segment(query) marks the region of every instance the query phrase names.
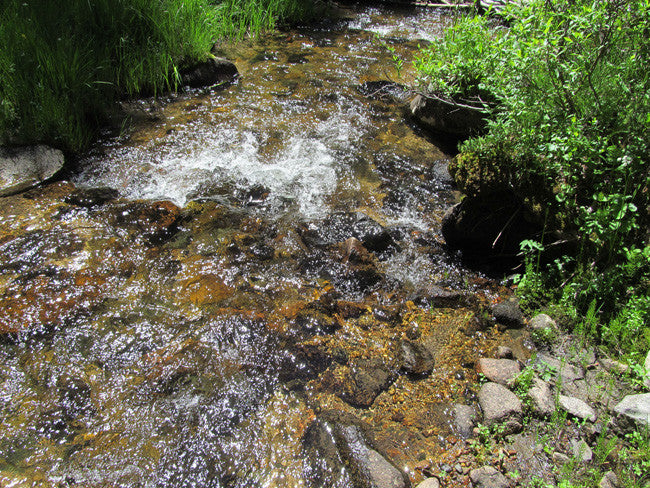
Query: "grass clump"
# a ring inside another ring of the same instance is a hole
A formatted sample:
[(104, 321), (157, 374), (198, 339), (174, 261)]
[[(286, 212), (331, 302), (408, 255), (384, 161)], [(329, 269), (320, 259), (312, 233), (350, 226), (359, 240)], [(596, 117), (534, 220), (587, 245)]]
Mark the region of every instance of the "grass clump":
[(219, 39), (239, 37), (271, 27), (277, 19), (288, 20), (307, 13), (306, 0), (226, 0), (222, 1), (190, 0), (72, 0), (62, 3), (40, 0), (7, 0), (0, 12), (0, 108), (0, 144), (24, 144), (43, 142), (71, 151), (78, 151), (88, 146), (117, 99), (142, 94), (155, 94), (178, 88), (179, 72), (186, 66), (207, 58), (214, 42)]
[[(650, 348), (648, 293), (650, 289), (650, 247), (648, 237), (650, 194), (650, 87), (650, 1), (585, 0), (549, 2), (534, 0), (505, 12), (509, 26), (492, 26), (486, 18), (464, 17), (437, 43), (423, 50), (416, 62), (421, 89), (476, 101), (490, 117), (487, 133), (461, 143), (459, 156), (450, 168), (460, 187), (471, 195), (488, 194), (496, 189), (505, 189), (519, 197), (528, 215), (536, 215), (547, 231), (535, 248), (528, 245), (529, 259), (519, 290), (529, 308), (555, 306), (577, 326), (594, 301), (598, 324), (586, 329), (588, 335), (608, 349), (636, 359)], [(571, 252), (545, 262), (535, 255), (561, 244)]]

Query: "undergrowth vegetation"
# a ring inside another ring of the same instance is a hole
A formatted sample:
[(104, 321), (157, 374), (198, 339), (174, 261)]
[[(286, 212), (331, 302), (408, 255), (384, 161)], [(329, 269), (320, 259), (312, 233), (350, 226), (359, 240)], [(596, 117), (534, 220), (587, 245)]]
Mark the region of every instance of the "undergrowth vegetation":
[(117, 99), (142, 94), (154, 94), (178, 88), (180, 70), (187, 65), (207, 58), (214, 42), (220, 39), (240, 37), (274, 27), (277, 21), (299, 18), (308, 14), (313, 7), (305, 0), (116, 0), (71, 0), (63, 3), (39, 0), (7, 0), (0, 12), (0, 108), (0, 144), (19, 144), (45, 142), (67, 150), (76, 151), (83, 149), (93, 138)]
[[(650, 346), (650, 247), (648, 243), (649, 206), (650, 118), (650, 1), (587, 0), (547, 2), (535, 0), (506, 11), (507, 27), (478, 15), (461, 18), (440, 42), (423, 49), (415, 63), (421, 91), (444, 97), (456, 97), (478, 103), (490, 118), (487, 133), (464, 142), (451, 169), (459, 185), (469, 195), (487, 194), (497, 188), (506, 189), (518, 196), (527, 211), (546, 227), (539, 242), (525, 242), (521, 250), (527, 253), (527, 266), (519, 284), (519, 293), (528, 309), (552, 308), (566, 323), (608, 350), (638, 364)], [(549, 259), (548, 248), (563, 248), (563, 256)]]

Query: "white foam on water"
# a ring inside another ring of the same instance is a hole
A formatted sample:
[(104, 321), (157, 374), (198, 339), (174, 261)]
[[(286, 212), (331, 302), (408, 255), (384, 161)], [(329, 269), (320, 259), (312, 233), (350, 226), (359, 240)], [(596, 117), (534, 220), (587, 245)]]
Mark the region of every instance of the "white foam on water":
[(413, 40), (423, 40), (432, 41), (440, 37), (440, 19), (438, 15), (433, 15), (429, 9), (422, 9), (414, 15), (406, 17), (393, 18), (384, 14), (380, 9), (374, 8), (369, 8), (348, 24), (349, 28), (368, 31), (376, 34), (381, 37), (392, 37)]
[(206, 121), (176, 134), (161, 146), (160, 141), (121, 150), (100, 159), (87, 162), (84, 171), (74, 180), (77, 184), (91, 186), (108, 186), (118, 189), (122, 196), (133, 199), (170, 200), (183, 207), (191, 197), (199, 196), (218, 184), (233, 184), (241, 189), (260, 184), (270, 191), (271, 202), (292, 201), (299, 212), (306, 217), (317, 217), (326, 214), (325, 199), (335, 192), (349, 170), (348, 163), (360, 136), (368, 123), (362, 107), (355, 105), (345, 106), (341, 105), (324, 121), (299, 119), (294, 123), (285, 119), (287, 136), (270, 154), (264, 151), (269, 135), (274, 129), (272, 119), (261, 123), (267, 126), (259, 129), (242, 129), (240, 124), (227, 125), (222, 121), (215, 126)]

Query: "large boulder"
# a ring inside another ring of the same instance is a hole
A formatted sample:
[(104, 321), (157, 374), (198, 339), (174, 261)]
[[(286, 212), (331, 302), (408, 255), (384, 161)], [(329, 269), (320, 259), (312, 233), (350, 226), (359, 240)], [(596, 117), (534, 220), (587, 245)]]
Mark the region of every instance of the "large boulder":
[(232, 83), (239, 75), (237, 68), (233, 63), (223, 58), (212, 57), (185, 70), (181, 74), (181, 81), (184, 86), (188, 86), (194, 88), (207, 87), (222, 83)]
[(484, 130), (486, 126), (486, 119), (485, 115), (478, 107), (474, 108), (460, 102), (456, 102), (452, 100), (446, 101), (435, 97), (418, 94), (412, 100), (410, 104), (411, 113), (419, 124), (435, 131), (453, 135), (460, 138), (466, 138), (472, 135), (478, 134)]
[(540, 234), (540, 226), (528, 219), (526, 214), (522, 210), (522, 204), (520, 200), (511, 194), (501, 192), (467, 197), (449, 209), (443, 217), (442, 226), (442, 233), (449, 247), (461, 250), (470, 255), (477, 255), (500, 256), (504, 258), (514, 259), (520, 251), (520, 242), (527, 239), (533, 239)]
[(22, 147), (0, 147), (0, 197), (7, 196), (24, 191), (52, 178), (64, 166), (64, 154), (59, 150), (43, 145)]

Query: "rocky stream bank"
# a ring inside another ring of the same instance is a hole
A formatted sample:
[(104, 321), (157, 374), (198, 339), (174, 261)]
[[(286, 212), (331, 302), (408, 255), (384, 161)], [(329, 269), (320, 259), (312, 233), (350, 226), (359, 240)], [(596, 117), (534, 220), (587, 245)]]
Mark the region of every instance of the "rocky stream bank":
[[(342, 23), (319, 30), (283, 32), (230, 51), (242, 78), (226, 90), (191, 92), (165, 101), (138, 101), (140, 126), (121, 140), (112, 139), (86, 157), (69, 176), (18, 194), (0, 197), (0, 414), (0, 484), (8, 486), (167, 487), (329, 486), (347, 488), (557, 486), (564, 470), (599, 469), (601, 488), (626, 480), (624, 435), (647, 423), (647, 396), (629, 384), (625, 367), (574, 341), (547, 316), (524, 317), (509, 285), (466, 268), (441, 233), (444, 211), (459, 201), (446, 169), (450, 158), (405, 115), (404, 99), (378, 96), (391, 55), (375, 40), (377, 31), (405, 54), (416, 48), (413, 25), (444, 25), (441, 15), (363, 10)], [(385, 34), (387, 18), (408, 34)]]

